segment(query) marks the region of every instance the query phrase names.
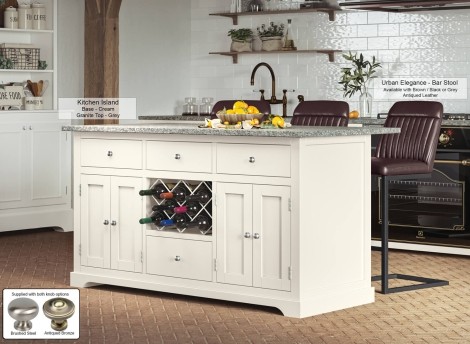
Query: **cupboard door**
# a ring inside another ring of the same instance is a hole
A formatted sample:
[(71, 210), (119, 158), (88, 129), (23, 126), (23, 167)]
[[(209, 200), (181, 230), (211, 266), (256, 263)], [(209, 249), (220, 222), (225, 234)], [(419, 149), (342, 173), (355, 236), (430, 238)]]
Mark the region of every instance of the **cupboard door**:
[(260, 185), (253, 185), (253, 286), (263, 288), (290, 291), (289, 269), (290, 267), (290, 213), (289, 209), (290, 187), (284, 186)]
[(217, 281), (223, 283), (251, 286), (252, 280), (252, 184), (217, 183), (216, 187), (217, 217), (216, 221), (217, 241)]
[(34, 206), (63, 204), (67, 203), (67, 195), (66, 190), (70, 177), (70, 162), (67, 154), (71, 148), (70, 141), (67, 141), (67, 133), (61, 130), (62, 123), (56, 122), (48, 123), (33, 123), (29, 129), (30, 139), (28, 143), (31, 154), (30, 182), (29, 199), (30, 204)]
[(81, 265), (102, 268), (110, 268), (110, 176), (88, 175), (81, 175), (81, 196), (80, 201), (81, 211), (80, 215), (81, 229)]
[(26, 132), (21, 124), (13, 123), (2, 123), (0, 130), (0, 160), (1, 164), (0, 173), (0, 209), (9, 209), (27, 206), (27, 201), (26, 197), (27, 189), (26, 185), (27, 175), (26, 173), (29, 167), (27, 150), (26, 145)]
[(141, 178), (125, 177), (111, 177), (111, 214), (110, 218), (111, 244), (111, 269), (136, 272), (142, 272), (141, 252), (142, 248), (142, 227), (139, 223), (139, 218), (141, 217), (142, 199), (139, 195), (139, 191), (142, 187), (142, 182)]

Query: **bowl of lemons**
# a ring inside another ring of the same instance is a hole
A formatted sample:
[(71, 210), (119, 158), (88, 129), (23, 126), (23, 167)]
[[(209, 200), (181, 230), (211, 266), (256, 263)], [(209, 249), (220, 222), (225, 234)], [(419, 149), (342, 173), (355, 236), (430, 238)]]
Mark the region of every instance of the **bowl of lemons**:
[(236, 101), (233, 105), (232, 109), (228, 109), (224, 108), (224, 109), (217, 112), (216, 114), (223, 124), (236, 124), (243, 121), (257, 119), (259, 123), (265, 114), (259, 113), (258, 109), (254, 106), (250, 105), (246, 102), (239, 100), (241, 101)]

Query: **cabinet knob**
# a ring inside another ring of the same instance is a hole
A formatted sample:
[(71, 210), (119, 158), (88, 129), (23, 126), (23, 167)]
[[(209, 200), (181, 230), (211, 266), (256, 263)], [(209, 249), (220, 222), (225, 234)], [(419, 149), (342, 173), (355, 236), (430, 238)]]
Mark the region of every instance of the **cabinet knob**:
[(181, 261), (181, 257), (179, 256), (177, 256), (173, 259), (178, 262)]
[(254, 163), (255, 161), (255, 157), (249, 157), (249, 161), (250, 163)]
[(247, 238), (251, 238), (251, 233), (247, 232), (245, 232), (244, 237)]
[(30, 124), (29, 129), (29, 130), (33, 130), (33, 128)]
[(175, 153), (175, 158), (176, 160), (180, 160), (181, 159), (181, 155), (177, 153), (176, 155)]
[(24, 297), (15, 299), (9, 303), (8, 308), (8, 313), (12, 318), (16, 320), (14, 324), (14, 328), (19, 331), (27, 331), (31, 330), (32, 326), (31, 320), (36, 317), (39, 311), (39, 306), (34, 300)]
[(21, 128), (24, 130), (27, 130), (27, 127), (25, 125)]
[(116, 226), (117, 224), (117, 222), (113, 220), (111, 223), (112, 226)]
[(74, 314), (75, 308), (74, 303), (70, 300), (63, 298), (58, 297), (49, 300), (44, 303), (43, 308), (44, 315), (51, 320), (51, 328), (57, 331), (62, 331), (66, 329), (68, 325), (67, 320), (69, 318)]
[(258, 233), (254, 233), (253, 238), (255, 239), (259, 239), (260, 238), (260, 234)]
[(112, 151), (108, 151), (107, 154), (108, 157), (112, 157), (113, 156), (113, 152)]
[(109, 221), (108, 220), (104, 220), (103, 224), (105, 225), (109, 225)]

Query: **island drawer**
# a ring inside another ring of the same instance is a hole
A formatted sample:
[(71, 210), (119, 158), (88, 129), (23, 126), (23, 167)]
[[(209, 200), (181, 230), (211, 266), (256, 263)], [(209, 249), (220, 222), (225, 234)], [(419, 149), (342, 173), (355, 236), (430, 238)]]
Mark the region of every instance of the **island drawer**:
[(147, 236), (147, 246), (146, 255), (147, 273), (166, 276), (199, 280), (212, 281), (212, 242), (171, 238)]
[(210, 173), (212, 170), (212, 143), (188, 142), (151, 141), (147, 141), (146, 168), (152, 170), (180, 171), (187, 172), (201, 172)]
[(217, 173), (249, 175), (270, 176), (290, 177), (291, 173), (290, 146), (284, 145), (263, 145), (241, 144), (225, 144), (221, 143), (217, 145)]
[(91, 139), (81, 139), (81, 166), (116, 168), (141, 169), (143, 164), (142, 141), (126, 140)]

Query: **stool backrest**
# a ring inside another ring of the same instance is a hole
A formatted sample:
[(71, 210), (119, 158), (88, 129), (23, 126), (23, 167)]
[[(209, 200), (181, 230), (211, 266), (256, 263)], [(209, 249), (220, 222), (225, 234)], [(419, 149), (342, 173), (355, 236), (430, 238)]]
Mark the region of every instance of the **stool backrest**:
[(349, 119), (349, 103), (342, 101), (338, 101), (319, 100), (315, 101), (304, 101), (299, 103), (295, 109), (291, 121), (291, 125), (314, 126), (347, 126)]
[[(259, 111), (265, 115), (267, 115), (271, 114), (271, 107), (269, 102), (265, 100), (243, 100), (249, 105), (251, 105), (256, 107)], [(224, 109), (224, 108), (228, 109), (232, 109), (234, 104), (237, 100), (220, 100), (215, 103), (212, 109), (211, 114), (211, 119), (216, 118), (217, 118), (216, 113), (219, 111)]]
[(400, 134), (382, 135), (376, 149), (376, 158), (403, 159), (417, 160), (424, 162), (428, 165), (429, 172), (431, 172), (433, 167), (443, 115), (443, 106), (440, 102), (430, 101), (401, 101), (396, 103), (390, 108), (384, 127), (397, 127), (401, 128)]

